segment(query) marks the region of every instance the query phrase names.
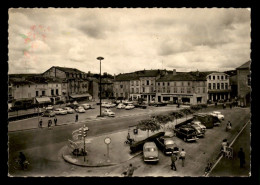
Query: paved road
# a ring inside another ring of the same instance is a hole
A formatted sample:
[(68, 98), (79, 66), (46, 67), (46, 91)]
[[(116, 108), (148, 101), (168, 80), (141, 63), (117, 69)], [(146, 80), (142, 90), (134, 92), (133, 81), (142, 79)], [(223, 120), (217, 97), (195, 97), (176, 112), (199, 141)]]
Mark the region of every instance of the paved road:
[[(120, 175), (128, 163), (123, 164), (118, 166), (101, 168), (84, 168), (75, 166), (65, 163), (59, 154), (59, 149), (66, 144), (66, 140), (71, 136), (71, 131), (82, 125), (83, 124), (76, 124), (64, 126), (56, 127), (51, 130), (44, 129), (42, 130), (38, 129), (19, 132), (15, 132), (9, 133), (9, 144), (10, 160), (14, 159), (18, 152), (22, 150), (26, 153), (32, 164), (30, 171), (24, 172), (19, 171), (14, 174), (17, 176), (27, 174), (35, 176), (43, 175), (58, 176), (62, 175), (91, 176), (109, 176)], [(176, 172), (171, 171), (169, 166), (170, 162), (169, 158), (160, 153), (160, 161), (157, 165), (145, 164), (142, 160), (142, 156), (137, 157), (128, 162), (130, 162), (134, 164), (137, 168), (135, 175), (142, 176), (155, 176), (159, 175), (168, 176), (202, 176), (206, 163), (217, 155), (220, 147), (221, 141), (225, 138), (231, 140), (233, 139), (243, 123), (249, 119), (249, 109), (242, 109), (238, 108), (233, 110), (228, 109), (223, 112), (227, 120), (231, 120), (233, 124), (233, 128), (231, 132), (225, 132), (225, 125), (207, 130), (206, 137), (195, 143), (186, 143), (176, 137), (176, 143), (187, 151), (187, 164), (183, 169), (178, 162), (177, 165), (178, 171)], [(138, 120), (146, 118), (148, 114), (137, 116), (114, 118), (92, 122), (87, 122), (87, 126), (90, 128), (89, 137), (117, 130), (125, 129), (130, 125), (135, 125)], [(156, 112), (165, 111), (165, 108), (162, 107), (156, 108)]]

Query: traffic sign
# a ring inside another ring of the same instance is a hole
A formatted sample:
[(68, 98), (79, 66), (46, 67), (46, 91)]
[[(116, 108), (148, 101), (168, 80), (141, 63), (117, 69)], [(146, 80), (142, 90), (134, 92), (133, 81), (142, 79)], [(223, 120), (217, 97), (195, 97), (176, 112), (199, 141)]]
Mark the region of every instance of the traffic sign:
[(106, 145), (107, 144), (110, 144), (111, 142), (111, 138), (107, 137), (106, 137), (104, 141)]

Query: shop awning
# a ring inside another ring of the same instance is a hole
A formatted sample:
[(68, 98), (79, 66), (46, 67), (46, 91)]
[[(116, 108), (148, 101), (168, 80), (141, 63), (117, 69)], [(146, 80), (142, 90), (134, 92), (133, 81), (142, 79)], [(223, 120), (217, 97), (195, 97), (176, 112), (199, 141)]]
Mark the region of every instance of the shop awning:
[(36, 101), (39, 103), (44, 103), (51, 102), (50, 98), (48, 97), (43, 97), (39, 98), (36, 98)]
[(84, 94), (80, 94), (70, 95), (71, 98), (79, 98), (86, 97), (90, 97), (92, 96), (88, 93)]

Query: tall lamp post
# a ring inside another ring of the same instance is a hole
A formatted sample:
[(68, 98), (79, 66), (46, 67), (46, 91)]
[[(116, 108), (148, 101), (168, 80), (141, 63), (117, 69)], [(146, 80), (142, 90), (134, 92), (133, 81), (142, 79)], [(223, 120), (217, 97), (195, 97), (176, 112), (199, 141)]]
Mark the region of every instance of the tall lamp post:
[(99, 115), (101, 118), (101, 60), (105, 60), (104, 59), (103, 57), (99, 57), (96, 59), (100, 61), (100, 73), (99, 82), (100, 80), (99, 85), (99, 91), (100, 105), (100, 115)]

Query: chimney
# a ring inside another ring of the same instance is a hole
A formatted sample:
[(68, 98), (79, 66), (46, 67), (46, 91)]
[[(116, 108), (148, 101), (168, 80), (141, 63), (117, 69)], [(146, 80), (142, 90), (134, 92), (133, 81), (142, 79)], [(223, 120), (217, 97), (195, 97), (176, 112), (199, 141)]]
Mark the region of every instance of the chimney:
[(178, 74), (176, 73), (176, 69), (173, 69), (173, 75), (174, 75)]
[(199, 71), (197, 70), (196, 72), (196, 76), (199, 76)]

